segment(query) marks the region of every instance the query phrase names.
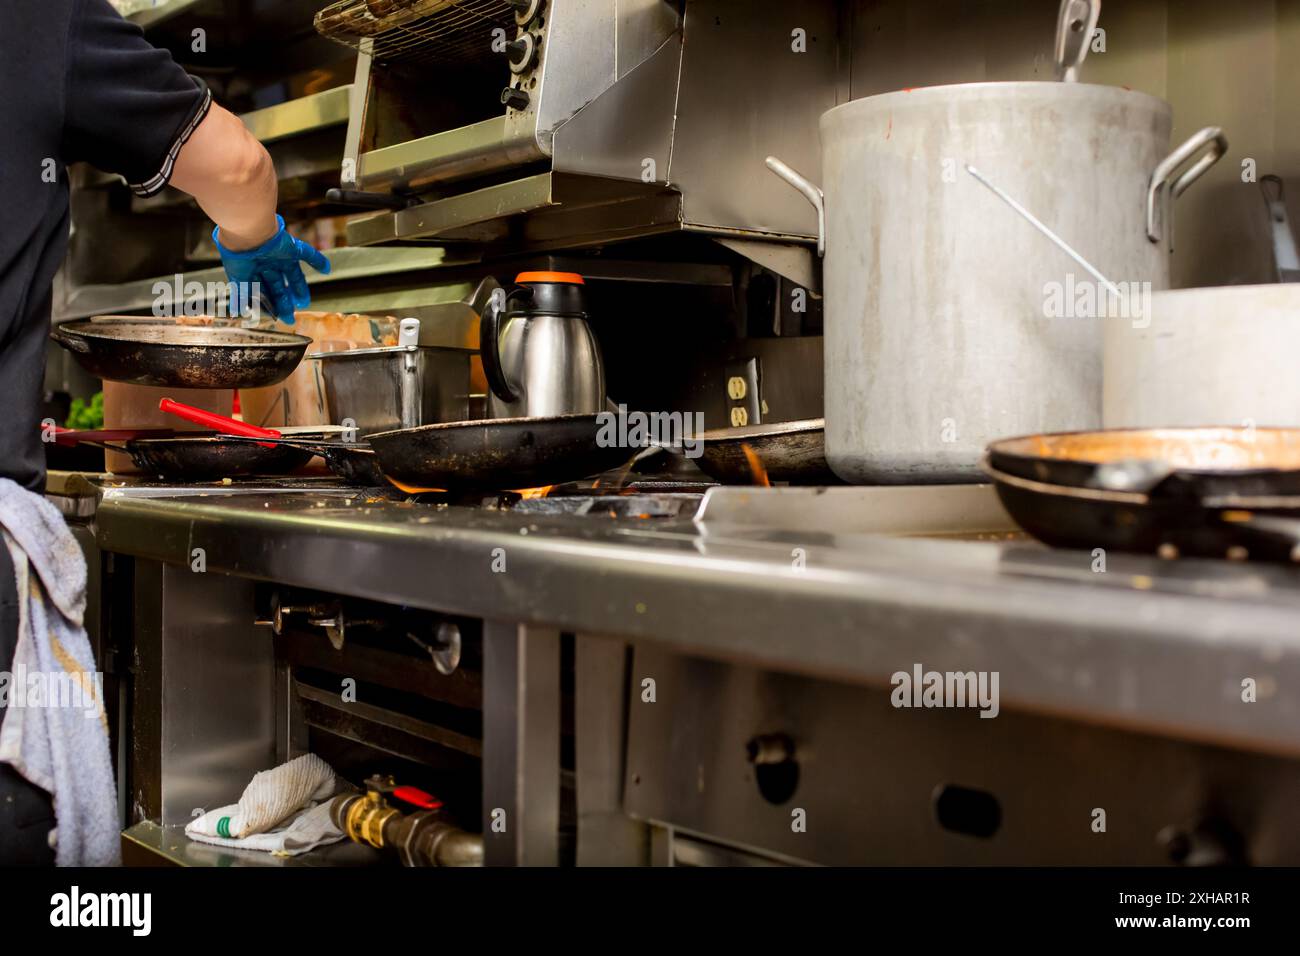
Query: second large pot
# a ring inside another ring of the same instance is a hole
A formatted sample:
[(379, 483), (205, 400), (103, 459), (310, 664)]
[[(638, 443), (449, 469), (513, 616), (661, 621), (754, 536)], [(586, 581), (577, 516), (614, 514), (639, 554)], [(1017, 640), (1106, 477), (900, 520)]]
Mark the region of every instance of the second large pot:
[[(838, 106), (821, 116), (825, 235), (825, 404), (827, 460), (838, 475), (857, 484), (978, 481), (980, 452), (991, 439), (1008, 434), (1097, 427), (1101, 412), (1101, 333), (1099, 309), (1089, 310), (1075, 290), (1092, 280), (1078, 266), (966, 171), (968, 165), (1011, 195), (1115, 283), (1149, 283), (1158, 290), (1169, 286), (1169, 200), (1190, 185), (1227, 147), (1220, 130), (1207, 127), (1170, 153), (1171, 108), (1162, 99), (1120, 88), (1068, 83), (1016, 82), (932, 87), (868, 97)], [(806, 182), (796, 185), (816, 203), (821, 193)]]
[(1300, 427), (1300, 376), (1296, 376), (1296, 356), (1300, 354), (1300, 283), (1198, 288), (1155, 293), (1146, 314), (1138, 320), (1106, 319), (1103, 422), (1106, 428), (1141, 428), (1215, 425)]

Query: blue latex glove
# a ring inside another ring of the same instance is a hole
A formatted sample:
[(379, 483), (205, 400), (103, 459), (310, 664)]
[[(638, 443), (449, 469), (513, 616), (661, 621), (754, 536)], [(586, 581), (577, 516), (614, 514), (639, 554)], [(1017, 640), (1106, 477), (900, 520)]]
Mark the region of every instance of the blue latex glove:
[(230, 312), (234, 315), (244, 315), (253, 305), (252, 283), (258, 283), (258, 291), (270, 300), (275, 318), (292, 325), (295, 309), (305, 309), (310, 303), (310, 292), (300, 262), (305, 262), (321, 274), (329, 274), (331, 267), (327, 257), (307, 243), (293, 237), (286, 231), (283, 218), (277, 214), (278, 231), (271, 239), (252, 249), (237, 251), (228, 250), (220, 243), (219, 228), (214, 228), (212, 235), (231, 284)]

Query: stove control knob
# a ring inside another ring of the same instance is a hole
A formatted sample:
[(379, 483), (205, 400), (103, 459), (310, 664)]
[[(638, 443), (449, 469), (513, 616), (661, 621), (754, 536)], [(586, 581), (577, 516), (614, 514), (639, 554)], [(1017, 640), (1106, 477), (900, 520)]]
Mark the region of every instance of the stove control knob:
[(530, 103), (530, 97), (527, 91), (516, 87), (507, 87), (502, 91), (501, 98), (501, 103), (512, 109), (521, 111), (527, 109)]
[(507, 44), (505, 48), (511, 71), (516, 74), (524, 73), (533, 63), (536, 57), (537, 45), (534, 36), (530, 33), (525, 32), (513, 41)]
[(514, 11), (516, 22), (521, 25), (529, 24), (539, 14), (542, 4), (542, 0), (508, 0), (508, 4)]

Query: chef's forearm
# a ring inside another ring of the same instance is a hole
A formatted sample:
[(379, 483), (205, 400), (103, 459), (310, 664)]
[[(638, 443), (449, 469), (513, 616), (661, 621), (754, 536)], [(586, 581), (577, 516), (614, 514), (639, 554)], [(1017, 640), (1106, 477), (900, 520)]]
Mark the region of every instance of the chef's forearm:
[(234, 115), (213, 103), (208, 114), (179, 152), (170, 184), (193, 196), (204, 211), (220, 228), (221, 243), (229, 250), (251, 249), (276, 234), (277, 179), (273, 163), (267, 151)]

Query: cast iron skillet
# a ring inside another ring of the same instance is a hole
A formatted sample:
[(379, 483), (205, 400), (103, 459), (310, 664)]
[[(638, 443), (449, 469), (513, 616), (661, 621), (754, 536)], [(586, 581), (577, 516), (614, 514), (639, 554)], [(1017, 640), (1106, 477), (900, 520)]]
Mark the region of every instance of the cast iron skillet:
[(385, 476), (409, 486), (450, 490), (471, 489), (511, 490), (538, 487), (582, 478), (611, 469), (635, 456), (636, 449), (603, 446), (599, 439), (601, 428), (595, 413), (552, 417), (520, 418), (434, 424), (367, 435)]
[[(337, 433), (333, 425), (319, 428), (298, 427), (293, 430), (293, 438), (302, 440), (301, 446), (292, 441), (281, 446), (262, 441), (206, 432), (175, 434), (166, 429), (127, 429), (88, 431), (66, 430), (57, 435), (56, 442), (61, 445), (83, 444), (130, 455), (137, 466), (148, 474), (173, 480), (198, 481), (252, 474), (279, 475), (288, 473), (306, 464), (315, 453), (314, 444), (326, 444)], [(150, 437), (139, 437), (142, 432)]]
[(200, 436), (137, 440), (127, 442), (124, 447), (137, 466), (149, 474), (175, 480), (200, 481), (253, 474), (283, 475), (307, 464), (315, 453), (310, 450), (286, 445), (266, 446), (252, 442), (246, 443), (229, 436)]
[(297, 367), (312, 339), (304, 336), (278, 331), (214, 325), (199, 321), (103, 316), (56, 325), (50, 337), (72, 353), (77, 362), (90, 374), (110, 381), (165, 387), (227, 389), (263, 387), (281, 382)]
[(993, 478), (1003, 505), (1021, 527), (1047, 544), (1062, 547), (1160, 553), (1166, 556), (1201, 556), (1300, 562), (1300, 429), (1208, 427), (1079, 432), (1026, 436), (993, 442), (987, 450), (983, 469)]
[(346, 442), (287, 436), (279, 438), (259, 438), (239, 436), (230, 436), (231, 440), (260, 446), (268, 443), (283, 447), (302, 449), (312, 454), (321, 456), (332, 473), (350, 483), (367, 487), (382, 487), (388, 484), (379, 465), (377, 457), (367, 441)]
[(762, 482), (745, 450), (749, 450), (769, 480), (814, 485), (841, 484), (830, 468), (825, 457), (825, 419), (807, 420), (712, 430), (701, 434), (702, 453), (696, 464), (707, 474), (724, 484), (754, 484)]

